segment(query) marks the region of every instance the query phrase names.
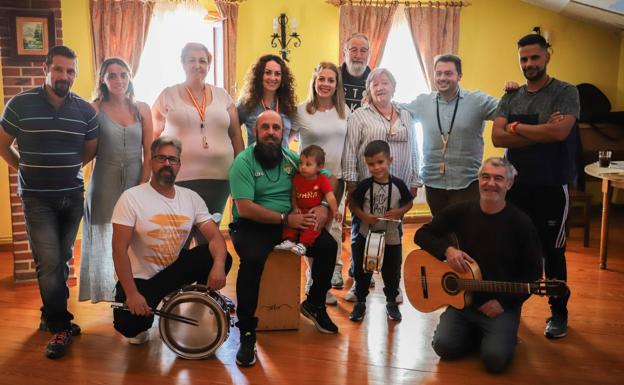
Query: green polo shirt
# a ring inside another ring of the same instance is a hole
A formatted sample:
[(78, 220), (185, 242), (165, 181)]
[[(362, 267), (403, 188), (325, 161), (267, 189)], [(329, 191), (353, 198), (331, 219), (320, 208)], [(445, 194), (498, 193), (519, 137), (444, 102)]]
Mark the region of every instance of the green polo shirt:
[[(254, 146), (250, 146), (237, 155), (228, 172), (232, 200), (243, 199), (248, 199), (266, 208), (281, 213), (291, 211), (291, 200), (292, 178), (297, 171), (299, 164), (299, 155), (288, 149), (282, 148), (283, 158), (279, 166), (266, 170), (258, 163), (254, 156), (253, 151)], [(238, 220), (239, 214), (235, 204), (232, 204), (233, 222)], [(322, 173), (330, 177), (330, 173), (323, 168)]]

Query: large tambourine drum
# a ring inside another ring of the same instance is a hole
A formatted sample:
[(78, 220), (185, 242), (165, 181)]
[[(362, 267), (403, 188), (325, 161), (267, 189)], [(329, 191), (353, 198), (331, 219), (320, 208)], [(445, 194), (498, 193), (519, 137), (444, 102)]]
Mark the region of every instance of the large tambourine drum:
[(178, 356), (187, 359), (202, 359), (210, 356), (220, 347), (229, 336), (230, 318), (226, 300), (222, 295), (214, 291), (210, 291), (205, 285), (190, 285), (171, 295), (164, 302), (161, 311), (197, 320), (199, 324), (198, 326), (191, 325), (171, 319), (160, 317), (159, 324), (159, 329), (163, 342)]
[(385, 232), (377, 232), (369, 231), (366, 240), (363, 262), (363, 268), (365, 272), (380, 272), (382, 268), (385, 250)]

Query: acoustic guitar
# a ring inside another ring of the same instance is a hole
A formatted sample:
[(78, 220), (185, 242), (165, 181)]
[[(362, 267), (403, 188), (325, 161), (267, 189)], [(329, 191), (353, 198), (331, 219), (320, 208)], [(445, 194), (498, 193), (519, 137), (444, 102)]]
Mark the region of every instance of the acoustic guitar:
[(471, 300), (471, 292), (487, 292), (525, 294), (533, 294), (541, 296), (562, 296), (568, 291), (565, 281), (555, 280), (541, 280), (525, 283), (515, 282), (483, 281), (480, 270), (476, 262), (469, 263), (469, 272), (459, 273), (451, 269), (447, 262), (441, 261), (423, 250), (414, 250), (406, 257), (403, 274), (407, 297), (414, 308), (422, 312), (431, 312), (447, 305), (460, 309), (470, 304)]

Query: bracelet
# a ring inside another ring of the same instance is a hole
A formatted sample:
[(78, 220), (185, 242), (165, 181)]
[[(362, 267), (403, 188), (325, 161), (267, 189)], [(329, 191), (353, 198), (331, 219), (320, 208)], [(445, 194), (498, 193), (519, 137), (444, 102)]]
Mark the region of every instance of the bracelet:
[(282, 225), (287, 226), (288, 224), (288, 217), (289, 213), (280, 213), (280, 217), (281, 223)]

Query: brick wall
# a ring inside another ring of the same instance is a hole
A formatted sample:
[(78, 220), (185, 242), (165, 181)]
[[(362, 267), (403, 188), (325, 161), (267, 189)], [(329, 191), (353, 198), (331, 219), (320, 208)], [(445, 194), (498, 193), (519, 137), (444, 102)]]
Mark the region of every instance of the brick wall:
[[(6, 104), (10, 98), (18, 93), (44, 83), (44, 74), (42, 69), (43, 59), (20, 59), (14, 57), (15, 38), (14, 23), (11, 16), (12, 12), (43, 11), (54, 12), (55, 36), (50, 39), (50, 46), (62, 44), (61, 0), (3, 0), (0, 4), (0, 59), (2, 63), (3, 90)], [(12, 243), (14, 259), (14, 283), (36, 283), (36, 276), (34, 263), (28, 241), (20, 199), (16, 194), (17, 190), (17, 174), (10, 168), (9, 177), (12, 229)], [(76, 281), (72, 258), (70, 262), (70, 272), (69, 285), (75, 285)]]

